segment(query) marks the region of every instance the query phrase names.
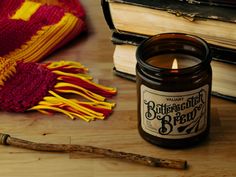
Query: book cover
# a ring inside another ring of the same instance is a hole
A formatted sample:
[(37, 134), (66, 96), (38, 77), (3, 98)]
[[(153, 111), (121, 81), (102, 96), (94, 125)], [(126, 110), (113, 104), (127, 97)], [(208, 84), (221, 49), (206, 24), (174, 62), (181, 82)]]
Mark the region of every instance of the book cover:
[(149, 36), (161, 33), (176, 32), (191, 34), (201, 37), (211, 44), (233, 49), (236, 49), (236, 11), (232, 8), (227, 8), (207, 6), (195, 5), (187, 3), (183, 4), (177, 0), (171, 0), (165, 1), (157, 0), (153, 1), (127, 0), (123, 1), (117, 0), (111, 0), (109, 1), (103, 0), (102, 4), (105, 20), (106, 18), (107, 23), (112, 30), (121, 33), (126, 33), (124, 32), (132, 33), (136, 35), (142, 35)]
[[(176, 0), (164, 0), (166, 1), (160, 0), (101, 0), (101, 2), (105, 18), (110, 27), (115, 26), (110, 24), (112, 24), (111, 12), (110, 14), (109, 3), (111, 2), (115, 2), (134, 5), (137, 6), (141, 6), (149, 8), (167, 11), (170, 13), (176, 14), (178, 16), (182, 15), (185, 16), (192, 18), (200, 18), (213, 19), (217, 19), (223, 21), (232, 22), (236, 22), (236, 14), (235, 9), (231, 7), (227, 8), (220, 6), (214, 7), (216, 6), (203, 5), (199, 5), (199, 3), (194, 4), (186, 3), (184, 4)], [(236, 3), (232, 3), (232, 4), (236, 4)]]

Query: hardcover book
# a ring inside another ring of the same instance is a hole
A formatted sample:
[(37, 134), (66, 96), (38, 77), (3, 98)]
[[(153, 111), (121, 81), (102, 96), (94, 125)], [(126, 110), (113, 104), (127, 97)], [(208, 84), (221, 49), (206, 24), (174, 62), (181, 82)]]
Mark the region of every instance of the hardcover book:
[(167, 1), (157, 0), (144, 1), (138, 0), (102, 0), (102, 4), (105, 20), (106, 18), (107, 23), (111, 29), (120, 33), (133, 33), (137, 35), (144, 35), (148, 36), (160, 33), (173, 32), (179, 32), (193, 34), (205, 39), (209, 43), (215, 45), (233, 49), (236, 49), (236, 12), (234, 8), (228, 8), (220, 6), (212, 6), (206, 5), (186, 3), (175, 0), (165, 0)]

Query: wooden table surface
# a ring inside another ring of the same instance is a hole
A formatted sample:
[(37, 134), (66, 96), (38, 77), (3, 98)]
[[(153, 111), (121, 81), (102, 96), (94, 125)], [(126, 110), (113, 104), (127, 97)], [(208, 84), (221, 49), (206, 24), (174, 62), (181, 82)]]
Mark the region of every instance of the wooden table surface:
[(146, 142), (139, 135), (137, 130), (136, 97), (136, 86), (134, 82), (128, 81), (113, 75), (112, 66), (112, 56), (114, 47), (110, 41), (111, 34), (104, 20), (99, 0), (81, 0), (87, 12), (88, 30), (89, 32), (78, 38), (60, 50), (51, 55), (47, 60), (76, 60), (88, 67), (95, 81), (106, 85), (113, 86), (118, 88), (118, 95), (112, 99), (117, 105), (112, 115), (106, 120), (95, 121), (88, 123), (78, 119), (73, 121), (63, 115), (59, 114), (52, 116), (48, 116), (37, 112), (33, 112), (24, 114), (17, 114), (0, 112), (0, 132), (7, 133), (15, 137), (26, 139), (39, 142), (56, 143), (68, 143), (89, 145), (152, 156), (164, 158), (183, 159), (187, 160), (189, 164), (189, 169), (185, 170), (179, 170), (149, 167), (122, 161), (84, 154), (74, 153), (57, 153), (39, 152), (11, 147), (0, 146), (0, 176), (3, 177), (37, 177), (42, 176), (47, 177), (73, 177), (77, 176), (86, 177), (104, 177), (109, 176), (116, 177), (128, 177), (132, 176), (141, 177), (147, 176), (150, 177), (154, 176), (171, 177), (236, 177), (236, 104), (219, 98), (212, 97), (212, 125), (209, 140), (205, 143), (190, 149), (180, 150), (169, 150), (157, 147)]

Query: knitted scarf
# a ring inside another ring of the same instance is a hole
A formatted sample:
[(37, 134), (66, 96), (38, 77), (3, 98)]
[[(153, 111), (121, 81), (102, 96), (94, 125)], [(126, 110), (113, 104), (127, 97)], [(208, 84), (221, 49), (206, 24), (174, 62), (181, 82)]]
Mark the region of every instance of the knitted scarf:
[[(115, 104), (107, 102), (106, 98), (110, 97), (116, 94), (116, 89), (100, 85), (92, 82), (92, 77), (87, 74), (88, 69), (83, 66), (79, 62), (65, 61), (52, 62), (43, 64), (35, 63), (60, 47), (85, 30), (85, 21), (84, 23), (85, 14), (83, 9), (78, 0), (65, 0), (49, 1), (53, 4), (48, 4), (47, 0), (36, 1), (22, 0), (0, 0), (0, 84), (0, 110), (12, 112), (22, 112), (36, 110), (46, 114), (51, 114), (58, 112), (65, 114), (72, 119), (79, 118), (88, 121), (98, 119), (103, 119), (110, 115)], [(62, 95), (72, 94), (75, 96), (67, 98)]]
[(46, 56), (56, 49), (60, 47), (82, 32), (85, 28), (85, 24), (84, 20), (85, 14), (83, 9), (79, 2), (75, 0), (59, 0), (59, 4), (63, 4), (63, 8), (57, 5), (50, 5), (32, 1), (24, 0), (1, 0), (0, 4), (0, 56), (1, 56), (7, 59), (10, 58), (11, 60), (28, 62), (29, 61), (38, 61)]

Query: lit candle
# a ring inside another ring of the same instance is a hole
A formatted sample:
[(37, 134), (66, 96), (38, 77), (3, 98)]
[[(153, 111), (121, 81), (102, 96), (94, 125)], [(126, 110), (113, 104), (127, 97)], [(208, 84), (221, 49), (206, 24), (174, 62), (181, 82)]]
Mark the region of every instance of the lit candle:
[(184, 54), (174, 53), (176, 54), (164, 54), (151, 57), (145, 61), (149, 64), (156, 67), (170, 69), (181, 69), (193, 66), (201, 62), (201, 60), (193, 56)]
[(178, 69), (178, 63), (176, 58), (174, 58), (171, 69)]
[(146, 140), (154, 144), (165, 147), (173, 148), (177, 148), (189, 146), (204, 139), (207, 135), (209, 131), (210, 111), (210, 103), (211, 83), (212, 77), (210, 63), (211, 59), (209, 49), (207, 43), (198, 37), (179, 33), (173, 34), (168, 33), (154, 36), (145, 41), (138, 47), (136, 55), (138, 64), (136, 68), (137, 82), (138, 106), (138, 127), (140, 135)]

